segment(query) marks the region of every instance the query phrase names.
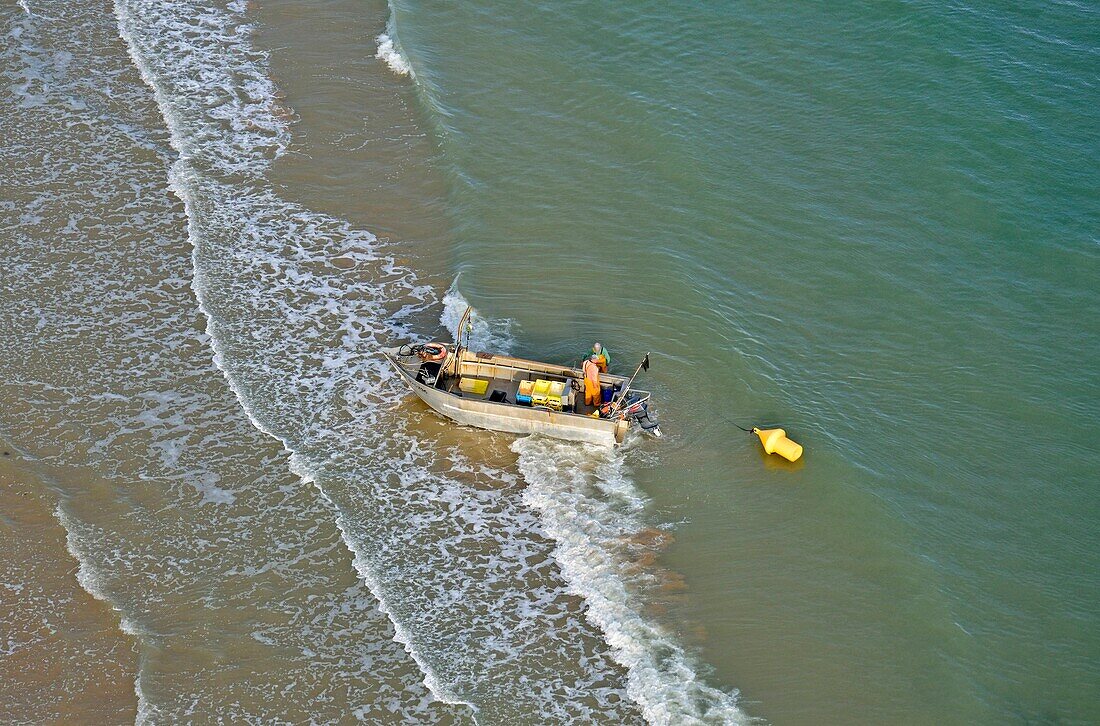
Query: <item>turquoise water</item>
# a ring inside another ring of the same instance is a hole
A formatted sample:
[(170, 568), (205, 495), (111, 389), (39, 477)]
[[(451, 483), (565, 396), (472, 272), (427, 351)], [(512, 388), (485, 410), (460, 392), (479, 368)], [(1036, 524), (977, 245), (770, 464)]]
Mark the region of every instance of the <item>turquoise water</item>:
[[(621, 369), (653, 350), (652, 383), (668, 434), (634, 476), (662, 517), (681, 523), (664, 562), (685, 578), (686, 590), (669, 599), (670, 617), (713, 667), (716, 683), (741, 689), (747, 711), (779, 722), (1090, 722), (1100, 717), (1098, 473), (1100, 314), (1095, 285), (1100, 271), (1100, 130), (1095, 6), (1077, 3), (626, 4), (473, 2), (447, 7), (401, 0), (393, 4), (399, 41), (442, 154), (455, 237), (451, 261), (465, 296), (486, 315), (511, 321), (519, 353), (568, 360), (595, 338), (609, 344)], [(781, 424), (807, 448), (803, 463), (781, 467), (732, 424)]]

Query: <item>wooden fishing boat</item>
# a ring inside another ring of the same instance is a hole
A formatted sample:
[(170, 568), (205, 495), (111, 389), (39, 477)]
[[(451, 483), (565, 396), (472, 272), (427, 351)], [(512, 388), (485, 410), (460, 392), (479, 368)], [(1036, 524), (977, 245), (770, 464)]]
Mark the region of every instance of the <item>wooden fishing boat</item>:
[(655, 436), (662, 435), (659, 427), (648, 411), (649, 393), (631, 387), (632, 378), (602, 373), (600, 379), (609, 400), (596, 417), (597, 409), (584, 403), (583, 374), (579, 369), (486, 352), (474, 352), (459, 344), (430, 343), (422, 345), (406, 345), (381, 351), (411, 390), (432, 409), (457, 423), (496, 431), (520, 434), (540, 434), (561, 439), (605, 445), (621, 444), (633, 426)]

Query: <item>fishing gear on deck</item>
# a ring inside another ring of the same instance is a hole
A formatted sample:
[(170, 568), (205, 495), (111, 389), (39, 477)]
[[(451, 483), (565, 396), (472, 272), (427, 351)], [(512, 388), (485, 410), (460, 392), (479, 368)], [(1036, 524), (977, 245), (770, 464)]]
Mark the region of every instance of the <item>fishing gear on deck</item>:
[(659, 424), (651, 415), (648, 408), (650, 393), (639, 393), (631, 390), (631, 385), (638, 374), (642, 371), (648, 371), (650, 364), (650, 355), (648, 351), (641, 362), (630, 377), (617, 392), (612, 394), (612, 399), (601, 406), (597, 409), (601, 417), (609, 419), (616, 418), (626, 418), (635, 422), (642, 430), (659, 439), (663, 435)]

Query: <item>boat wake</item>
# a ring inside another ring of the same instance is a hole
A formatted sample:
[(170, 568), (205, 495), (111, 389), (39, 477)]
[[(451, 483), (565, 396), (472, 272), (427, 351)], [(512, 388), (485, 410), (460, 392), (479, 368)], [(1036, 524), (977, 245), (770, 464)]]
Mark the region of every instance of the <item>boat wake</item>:
[[(648, 523), (647, 500), (632, 481), (627, 460), (634, 446), (650, 442), (635, 432), (624, 447), (613, 449), (532, 436), (516, 439), (510, 448), (518, 457), (518, 469), (526, 486), (522, 490), (523, 505), (538, 514), (540, 529), (555, 542), (554, 557), (571, 591), (586, 600), (586, 618), (602, 632), (616, 661), (627, 669), (627, 694), (641, 706), (644, 717), (652, 724), (707, 723), (746, 723), (748, 719), (737, 705), (737, 694), (708, 686), (699, 675), (699, 666), (670, 633), (645, 614), (645, 591), (658, 590), (665, 584), (652, 562), (671, 537), (664, 529)], [(513, 321), (473, 315), (470, 347), (491, 352), (511, 353), (514, 344)], [(444, 297), (441, 322), (457, 340), (459, 322), (468, 304), (456, 280)]]
[(645, 614), (646, 604), (643, 591), (662, 588), (661, 576), (651, 564), (670, 536), (661, 528), (647, 524), (646, 501), (632, 482), (623, 451), (530, 437), (518, 440), (513, 444), (525, 482), (524, 503), (539, 514), (540, 523), (547, 535), (556, 542), (555, 557), (571, 590), (587, 601), (586, 617), (604, 633), (616, 661), (627, 667), (627, 691), (651, 724), (711, 723), (746, 723), (746, 715), (738, 708), (736, 694), (708, 686), (699, 676), (699, 666), (668, 631)]
[[(170, 170), (171, 187), (185, 203), (194, 271), (193, 288), (205, 318), (215, 361), (253, 424), (287, 449), (291, 470), (320, 494), (354, 560), (354, 565), (437, 700), (459, 707), (451, 713), (489, 722), (544, 721), (733, 720), (732, 696), (701, 687), (683, 650), (640, 615), (642, 608), (617, 550), (643, 530), (643, 502), (622, 474), (624, 464), (611, 453), (604, 468), (589, 469), (584, 449), (534, 440), (513, 440), (449, 427), (423, 408), (414, 406), (377, 351), (393, 340), (410, 338), (409, 323), (441, 305), (443, 324), (452, 324), (463, 299), (455, 286), (441, 300), (373, 234), (282, 199), (266, 177), (271, 161), (294, 144), (263, 55), (251, 47), (243, 1), (221, 9), (201, 3), (167, 9), (138, 0), (117, 0), (119, 28), (144, 79), (152, 87), (179, 157)], [(511, 325), (478, 319), (472, 336), (476, 345), (503, 350), (511, 347)], [(619, 497), (574, 499), (583, 509), (571, 518), (551, 500), (583, 485), (607, 495), (618, 487)], [(526, 491), (514, 466), (517, 451)]]

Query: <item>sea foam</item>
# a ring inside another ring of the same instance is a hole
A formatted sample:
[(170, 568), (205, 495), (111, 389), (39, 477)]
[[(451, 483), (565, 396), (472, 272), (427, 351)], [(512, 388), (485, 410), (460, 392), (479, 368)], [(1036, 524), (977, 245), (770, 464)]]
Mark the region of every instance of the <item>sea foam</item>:
[[(510, 447), (518, 456), (518, 468), (524, 479), (523, 503), (538, 514), (541, 528), (556, 544), (554, 555), (571, 590), (587, 601), (586, 617), (604, 633), (615, 659), (628, 670), (628, 695), (641, 706), (646, 719), (652, 724), (709, 723), (747, 723), (749, 719), (737, 705), (737, 694), (712, 687), (698, 675), (699, 665), (670, 632), (645, 615), (645, 601), (630, 581), (651, 580), (656, 576), (639, 568), (623, 556), (636, 538), (653, 528), (645, 521), (648, 501), (631, 479), (624, 450), (576, 444), (533, 436), (517, 439)], [(471, 348), (494, 352), (509, 353), (514, 344), (514, 321), (484, 317), (473, 311), (470, 334)], [(457, 339), (459, 322), (469, 303), (460, 291), (458, 277), (444, 296), (441, 322)], [(637, 438), (628, 440), (626, 449), (648, 443)]]
[(622, 451), (548, 440), (537, 436), (516, 440), (511, 449), (519, 455), (519, 467), (527, 484), (523, 502), (539, 513), (545, 531), (557, 544), (555, 556), (570, 587), (589, 604), (585, 615), (604, 632), (615, 659), (628, 669), (628, 695), (641, 706), (648, 721), (654, 724), (711, 723), (745, 723), (749, 720), (737, 706), (737, 694), (708, 686), (698, 674), (698, 665), (669, 632), (644, 614), (645, 603), (630, 582), (652, 580), (656, 575), (638, 567), (622, 555), (651, 527), (645, 523), (646, 500), (630, 479)]
[[(286, 147), (290, 135), (286, 124), (276, 112), (275, 87), (265, 72), (266, 56), (251, 47), (247, 23), (209, 8), (199, 8), (194, 15), (209, 29), (204, 48), (196, 48), (191, 17), (146, 11), (140, 17), (161, 21), (145, 26), (134, 12), (142, 3), (116, 2), (120, 32), (143, 79), (152, 89), (180, 158), (170, 172), (171, 187), (184, 202), (196, 261), (193, 288), (201, 309), (208, 319), (208, 337), (215, 361), (255, 428), (280, 441), (291, 455), (292, 469), (304, 482), (317, 483), (306, 467), (295, 463), (295, 450), (262, 419), (227, 365), (219, 341), (217, 325), (208, 305), (199, 258), (211, 226), (196, 219), (199, 208), (209, 208), (216, 199), (222, 215), (234, 222), (280, 214), (297, 219), (306, 230), (328, 225), (328, 220), (278, 200), (266, 186), (231, 188), (214, 180), (214, 176), (247, 174), (256, 179)], [(423, 670), (425, 685), (444, 703), (461, 703), (442, 686), (404, 633), (400, 622), (394, 621), (397, 639)], [(371, 233), (343, 230), (363, 248), (375, 242)], [(351, 542), (345, 540), (368, 587), (372, 585)], [(382, 594), (372, 588), (382, 612), (390, 613)], [(231, 3), (230, 13), (244, 13), (244, 3)], [(261, 233), (256, 225), (248, 224), (241, 234)], [(166, 93), (166, 74), (171, 74), (173, 90)], [(283, 259), (270, 258), (272, 266), (283, 267)], [(231, 66), (222, 62), (222, 57), (239, 59)], [(346, 250), (345, 256), (355, 260), (356, 250)], [(222, 98), (211, 98), (210, 93), (226, 93)]]
[[(633, 611), (626, 593), (600, 601), (604, 617), (574, 611), (572, 593), (598, 598), (599, 592), (573, 564), (587, 545), (599, 553), (599, 541), (583, 540), (571, 549), (568, 526), (516, 495), (517, 479), (507, 463), (489, 464), (463, 450), (461, 431), (433, 426), (432, 414), (392, 411), (407, 396), (391, 369), (372, 351), (411, 334), (397, 323), (397, 312), (422, 311), (440, 301), (367, 232), (281, 199), (262, 175), (292, 141), (283, 115), (278, 113), (264, 55), (252, 49), (239, 2), (226, 12), (201, 5), (189, 13), (121, 0), (116, 6), (121, 32), (144, 79), (152, 88), (180, 157), (171, 170), (171, 185), (186, 206), (195, 273), (193, 287), (206, 321), (215, 361), (255, 427), (280, 441), (290, 455), (290, 468), (328, 503), (358, 572), (394, 625), (395, 637), (420, 667), (426, 685), (439, 701), (476, 708), (488, 721), (537, 716), (545, 720), (635, 720), (635, 712), (626, 705), (611, 655), (628, 668), (628, 692), (652, 718), (661, 718), (660, 696), (644, 701), (642, 691), (664, 681), (645, 677), (647, 643), (637, 624), (629, 641), (617, 637), (610, 619)], [(511, 347), (511, 325), (478, 317), (474, 321), (474, 344), (491, 350)], [(465, 302), (455, 287), (441, 301), (448, 324)], [(355, 263), (349, 272), (328, 263), (338, 256)], [(595, 581), (615, 583), (605, 572)], [(194, 22), (210, 31), (195, 35)], [(600, 641), (601, 628), (612, 649)]]
[(398, 75), (412, 75), (412, 69), (409, 63), (402, 53), (398, 49), (395, 40), (387, 32), (377, 37), (378, 47), (376, 57), (382, 60), (389, 66), (392, 71)]
[[(356, 572), (326, 501), (292, 475), (277, 443), (256, 431), (211, 361), (209, 337), (197, 330), (202, 320), (190, 288), (194, 276), (183, 208), (167, 192), (165, 174), (177, 156), (167, 142), (163, 119), (118, 37), (120, 28), (100, 8), (39, 2), (34, 16), (20, 16), (16, 41), (0, 49), (0, 73), (27, 93), (0, 111), (5, 140), (0, 159), (22, 202), (0, 201), (0, 219), (10, 275), (0, 275), (0, 324), (15, 342), (5, 356), (3, 427), (46, 466), (56, 467), (69, 546), (80, 562), (79, 581), (93, 596), (108, 597), (141, 649), (138, 721), (184, 720), (194, 715), (214, 721), (337, 720), (354, 711), (367, 720), (454, 721), (457, 711), (434, 703), (416, 664), (391, 638), (395, 631)], [(195, 131), (179, 169), (197, 173), (190, 183), (208, 181), (230, 199), (256, 189), (229, 185), (262, 170), (280, 151), (281, 132), (267, 112), (262, 74), (222, 69), (226, 44), (248, 32), (217, 4), (137, 5), (134, 36), (151, 55), (145, 78), (171, 77), (173, 132)], [(185, 53), (178, 71), (227, 82), (196, 97), (192, 79), (172, 77), (173, 53)], [(290, 211), (297, 232), (307, 238), (326, 221)], [(232, 62), (252, 63), (246, 47), (233, 45)], [(331, 228), (353, 258), (359, 254), (338, 225)], [(248, 672), (235, 670), (238, 655), (263, 665)], [(207, 115), (191, 113), (196, 100), (219, 104)], [(310, 692), (308, 704), (293, 695)]]
[(391, 5), (389, 18), (387, 22), (386, 31), (377, 38), (377, 49), (376, 58), (383, 60), (396, 75), (403, 76), (415, 76), (408, 60), (401, 51), (397, 33), (396, 12)]

